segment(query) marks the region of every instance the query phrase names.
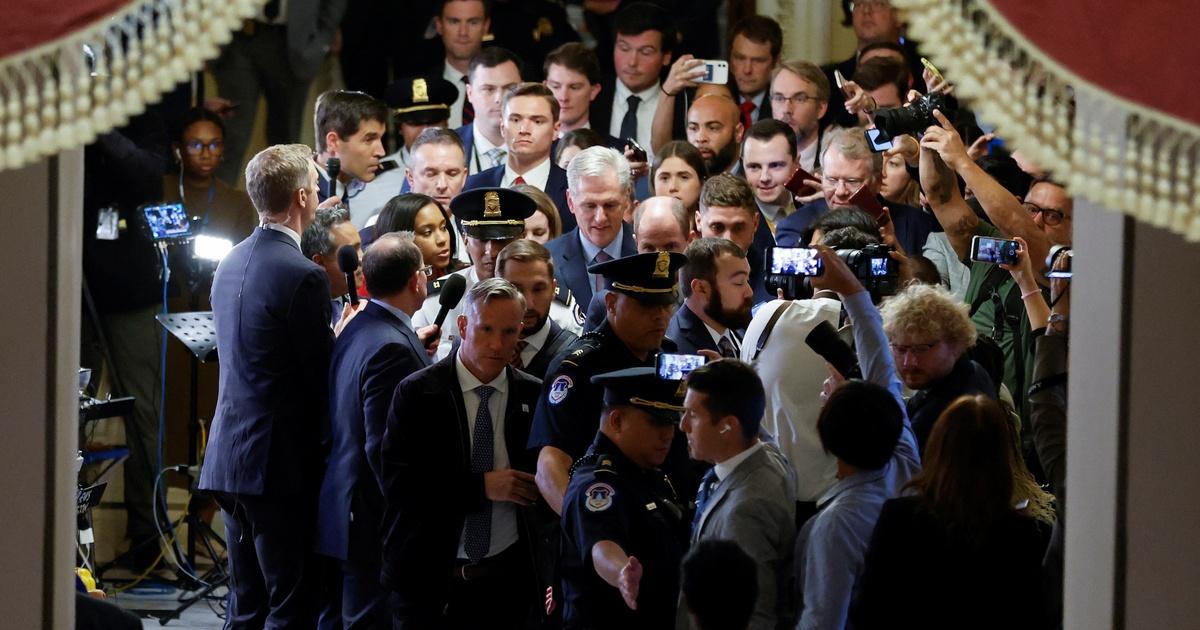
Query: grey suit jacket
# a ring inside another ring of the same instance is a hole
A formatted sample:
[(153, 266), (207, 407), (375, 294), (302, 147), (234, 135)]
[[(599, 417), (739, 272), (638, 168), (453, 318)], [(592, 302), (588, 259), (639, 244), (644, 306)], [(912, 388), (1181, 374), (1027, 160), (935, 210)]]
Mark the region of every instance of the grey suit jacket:
[[(792, 627), (795, 607), (791, 603), (794, 543), (796, 535), (794, 486), (786, 470), (787, 466), (772, 444), (764, 443), (762, 447), (739, 464), (732, 473), (717, 485), (693, 533), (693, 542), (708, 539), (726, 539), (735, 541), (757, 563), (758, 597), (749, 628), (753, 630), (772, 630)], [(685, 629), (692, 627), (681, 598), (676, 628)]]

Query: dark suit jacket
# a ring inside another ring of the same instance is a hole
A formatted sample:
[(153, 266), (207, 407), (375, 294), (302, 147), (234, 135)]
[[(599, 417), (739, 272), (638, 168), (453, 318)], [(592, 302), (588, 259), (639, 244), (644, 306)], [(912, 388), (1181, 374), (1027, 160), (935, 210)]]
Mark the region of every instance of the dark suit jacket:
[(332, 447), (320, 491), (317, 536), (317, 552), (342, 560), (360, 557), (378, 563), (380, 548), (379, 526), (383, 515), (383, 499), (380, 489), (380, 449), (389, 407), (396, 387), (405, 377), (429, 365), (430, 360), (414, 331), (381, 305), (370, 303), (347, 325), (335, 342), (329, 373)]
[(562, 328), (551, 318), (546, 325), (550, 326), (550, 330), (542, 347), (525, 367), (523, 371), (540, 379), (544, 379), (550, 363), (559, 353), (578, 338), (575, 334)]
[(675, 312), (670, 321), (666, 334), (678, 347), (678, 352), (686, 354), (697, 354), (697, 350), (704, 349), (720, 353), (717, 346), (713, 341), (711, 335), (701, 319), (684, 302)]
[[(613, 109), (613, 102), (616, 91), (616, 76), (608, 76), (603, 78), (601, 82), (602, 88), (596, 99), (592, 101), (589, 110), (589, 121), (590, 127), (605, 135), (609, 135)], [(675, 109), (671, 137), (681, 139), (686, 138), (686, 113), (685, 100), (690, 103), (690, 96), (687, 100), (681, 94), (675, 98)], [(652, 121), (654, 115), (654, 110), (639, 107), (638, 116), (648, 115)], [(653, 148), (649, 146), (643, 146), (647, 151), (652, 159)], [(617, 138), (623, 144), (624, 138)], [(616, 147), (620, 151), (623, 147)]]
[[(544, 191), (554, 203), (559, 212), (564, 232), (574, 229), (577, 225), (574, 216), (569, 210), (566, 199), (567, 181), (566, 171), (551, 161), (550, 171)], [(493, 167), (468, 177), (463, 187), (464, 191), (485, 187), (500, 187), (504, 177), (506, 166), (502, 165), (497, 167)]]
[(346, 9), (347, 0), (289, 0), (287, 7), (287, 38), (288, 58), (292, 72), (296, 80), (309, 80), (316, 75), (322, 61), (326, 55)]
[[(558, 284), (570, 290), (579, 304), (590, 304), (593, 292), (593, 288), (587, 274), (587, 267), (590, 262), (580, 241), (579, 229), (575, 228), (548, 242), (546, 246), (554, 257), (555, 273)], [(636, 254), (637, 250), (633, 237), (632, 225), (622, 224), (621, 258)]]
[[(935, 218), (919, 208), (890, 202), (880, 198), (881, 203), (888, 208), (894, 225), (897, 239), (911, 256), (921, 253), (930, 233), (942, 230)], [(797, 209), (777, 224), (775, 237), (778, 245), (790, 247), (807, 246), (804, 234), (815, 220), (830, 210), (825, 199), (819, 199)]]
[(473, 123), (469, 123), (454, 130), (462, 141), (465, 160), (469, 169), (471, 168), (473, 157)]
[(314, 495), (321, 472), (320, 438), (328, 409), (328, 376), (333, 337), (330, 327), (329, 283), (324, 269), (304, 257), (295, 241), (284, 233), (258, 227), (220, 262), (214, 276), (211, 295), (221, 367), (217, 405), (200, 481), (200, 489), (239, 494), (279, 497)]
[[(466, 515), (490, 504), (485, 495), (483, 474), (470, 472), (471, 447), (466, 409), (456, 372), (454, 351), (444, 359), (404, 379), (397, 388), (388, 415), (381, 455), (385, 504), (382, 582), (400, 597), (403, 605), (443, 608)], [(536, 452), (525, 448), (541, 387), (540, 379), (507, 367), (509, 388), (504, 421), (505, 441), (511, 467), (531, 473), (536, 470)], [(528, 544), (529, 536), (523, 518), (517, 518), (523, 544)]]

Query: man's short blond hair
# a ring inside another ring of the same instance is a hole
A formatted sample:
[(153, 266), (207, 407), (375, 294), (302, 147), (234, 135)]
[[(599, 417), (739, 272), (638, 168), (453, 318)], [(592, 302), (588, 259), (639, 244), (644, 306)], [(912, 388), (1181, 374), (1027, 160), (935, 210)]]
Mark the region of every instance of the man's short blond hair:
[(940, 286), (913, 284), (884, 301), (880, 309), (885, 331), (890, 339), (902, 338), (924, 342), (943, 340), (964, 350), (974, 345), (977, 338), (977, 331), (969, 316), (968, 305), (956, 299), (946, 290)]
[(245, 169), (246, 190), (260, 218), (283, 213), (291, 206), (296, 189), (308, 188), (313, 152), (310, 147), (300, 144), (272, 145), (261, 151), (250, 160)]

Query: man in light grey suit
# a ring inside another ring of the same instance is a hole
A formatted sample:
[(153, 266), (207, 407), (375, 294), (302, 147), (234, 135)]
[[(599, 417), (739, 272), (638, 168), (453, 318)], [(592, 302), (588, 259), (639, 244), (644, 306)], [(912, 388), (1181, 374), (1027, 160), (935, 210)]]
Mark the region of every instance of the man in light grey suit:
[[(765, 394), (761, 381), (750, 365), (734, 359), (721, 359), (707, 364), (689, 373), (681, 427), (686, 434), (691, 458), (715, 464), (700, 485), (692, 531), (692, 542), (711, 539), (732, 539), (756, 562), (758, 594), (749, 628), (756, 630), (771, 630), (791, 627), (794, 611), (791, 592), (792, 560), (796, 531), (794, 486), (789, 477), (788, 466), (774, 446), (759, 440), (759, 428), (765, 405)], [(685, 602), (681, 602), (677, 619), (677, 629), (695, 628), (695, 623), (687, 616)]]

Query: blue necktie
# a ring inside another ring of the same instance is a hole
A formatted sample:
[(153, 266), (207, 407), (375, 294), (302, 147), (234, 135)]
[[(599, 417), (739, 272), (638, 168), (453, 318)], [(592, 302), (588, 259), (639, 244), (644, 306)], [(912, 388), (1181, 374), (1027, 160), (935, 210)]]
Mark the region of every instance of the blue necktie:
[[(471, 449), (471, 472), (476, 473), (486, 473), (493, 470), (493, 447), (494, 433), (489, 407), (489, 399), (496, 389), (486, 385), (481, 385), (475, 389), (480, 399), (474, 423), (474, 430)], [(485, 506), (478, 511), (467, 516), (465, 525), (464, 550), (470, 560), (477, 561), (485, 557), (490, 547), (492, 501), (487, 501)]]
[(704, 512), (707, 503), (713, 491), (719, 482), (717, 477), (715, 468), (710, 468), (703, 477), (697, 494), (696, 507), (692, 525), (693, 537), (697, 536), (701, 517)]

